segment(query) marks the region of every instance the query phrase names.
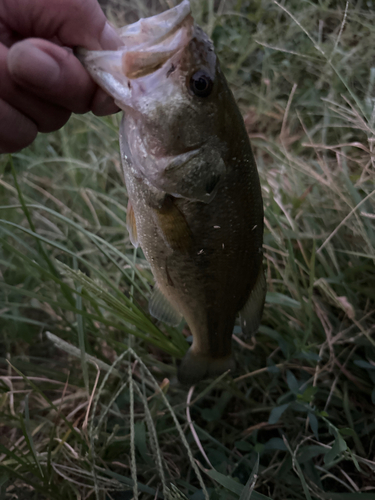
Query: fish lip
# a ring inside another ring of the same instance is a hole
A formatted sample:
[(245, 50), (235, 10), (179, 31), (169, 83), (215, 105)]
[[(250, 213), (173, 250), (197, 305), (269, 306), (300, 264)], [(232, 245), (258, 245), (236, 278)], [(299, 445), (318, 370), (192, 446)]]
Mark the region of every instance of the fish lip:
[(171, 35), (183, 22), (191, 13), (190, 4), (189, 0), (183, 0), (180, 4), (159, 14), (146, 18), (140, 18), (137, 22), (119, 29), (118, 34), (120, 38), (128, 49), (141, 48), (145, 49), (162, 42), (167, 37)]
[(191, 13), (189, 0), (184, 0), (179, 5), (160, 14), (145, 19), (141, 19), (137, 22), (120, 30), (119, 35), (124, 44), (122, 56), (122, 69), (125, 76), (131, 79), (138, 78), (154, 72), (162, 66), (175, 54), (188, 44), (192, 37), (194, 22)]

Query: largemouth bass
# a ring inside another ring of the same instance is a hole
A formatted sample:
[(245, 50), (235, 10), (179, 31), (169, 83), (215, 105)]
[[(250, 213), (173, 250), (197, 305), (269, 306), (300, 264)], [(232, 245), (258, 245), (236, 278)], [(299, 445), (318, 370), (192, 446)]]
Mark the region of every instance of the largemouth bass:
[(132, 243), (136, 246), (140, 245), (151, 267), (156, 283), (149, 305), (150, 313), (159, 320), (176, 325), (184, 317), (192, 333), (193, 343), (179, 366), (178, 375), (180, 382), (192, 384), (206, 377), (220, 374), (234, 367), (231, 351), (231, 338), (236, 317), (239, 313), (243, 332), (250, 335), (258, 330), (263, 309), (266, 287), (262, 264), (263, 206), (258, 172), (242, 117), (222, 72), (211, 40), (193, 20), (188, 0), (184, 1), (177, 6), (159, 15), (141, 20), (118, 31), (123, 44), (117, 51), (79, 51), (78, 56), (95, 81), (112, 96), (124, 113), (120, 130), (121, 157), (129, 199), (127, 223)]

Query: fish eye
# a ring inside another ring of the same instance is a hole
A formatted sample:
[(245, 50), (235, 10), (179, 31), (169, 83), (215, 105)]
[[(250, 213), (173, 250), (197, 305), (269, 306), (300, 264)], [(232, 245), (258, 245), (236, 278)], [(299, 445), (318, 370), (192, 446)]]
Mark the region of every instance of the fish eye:
[(190, 89), (193, 94), (199, 97), (207, 97), (211, 94), (213, 87), (213, 82), (210, 77), (201, 70), (194, 73), (190, 79)]

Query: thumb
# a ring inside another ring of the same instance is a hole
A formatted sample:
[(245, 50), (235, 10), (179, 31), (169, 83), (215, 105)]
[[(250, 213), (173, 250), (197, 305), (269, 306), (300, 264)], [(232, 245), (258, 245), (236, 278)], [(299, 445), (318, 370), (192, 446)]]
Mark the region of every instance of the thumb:
[[(56, 16), (61, 16), (58, 28), (56, 34), (60, 42), (67, 47), (82, 46), (90, 50), (113, 50), (119, 47), (122, 43), (114, 28), (108, 22), (97, 0), (39, 0), (39, 3), (47, 3), (46, 9), (51, 17)], [(59, 9), (53, 8), (53, 4), (60, 4), (64, 4)], [(36, 35), (41, 38), (41, 34)]]
[(106, 21), (105, 25), (99, 37), (99, 42), (102, 50), (116, 50), (119, 46), (123, 45), (123, 43), (116, 32), (114, 28), (110, 25), (108, 21)]

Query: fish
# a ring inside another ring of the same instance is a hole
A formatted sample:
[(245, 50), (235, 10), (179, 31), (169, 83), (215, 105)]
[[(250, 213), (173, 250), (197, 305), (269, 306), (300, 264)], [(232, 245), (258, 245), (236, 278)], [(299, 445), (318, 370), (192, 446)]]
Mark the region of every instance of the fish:
[(224, 75), (210, 38), (194, 21), (188, 0), (183, 0), (180, 4), (158, 15), (141, 19), (118, 30), (122, 45), (112, 51), (88, 51), (80, 48), (76, 54), (96, 83), (112, 96), (123, 113), (119, 134), (121, 159), (128, 196), (127, 225), (132, 245), (141, 247), (155, 277), (155, 285), (149, 304), (149, 312), (154, 318), (171, 325), (178, 325), (184, 317), (194, 340), (178, 367), (177, 377), (181, 383), (190, 385), (236, 368), (232, 353), (232, 332), (239, 313), (242, 332), (248, 336), (255, 334), (259, 328), (265, 300), (266, 284), (262, 262), (263, 224), (263, 203), (258, 171), (242, 116)]

